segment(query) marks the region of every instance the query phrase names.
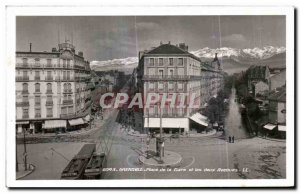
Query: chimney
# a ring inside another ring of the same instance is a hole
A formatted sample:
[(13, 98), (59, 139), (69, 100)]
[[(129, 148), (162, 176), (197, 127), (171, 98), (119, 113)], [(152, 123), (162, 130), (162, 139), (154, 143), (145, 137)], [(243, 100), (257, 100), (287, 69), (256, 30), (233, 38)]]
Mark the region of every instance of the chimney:
[(32, 50), (32, 43), (30, 43), (30, 53)]
[(185, 43), (179, 43), (179, 48), (185, 51), (188, 51), (188, 47), (189, 46), (185, 45)]

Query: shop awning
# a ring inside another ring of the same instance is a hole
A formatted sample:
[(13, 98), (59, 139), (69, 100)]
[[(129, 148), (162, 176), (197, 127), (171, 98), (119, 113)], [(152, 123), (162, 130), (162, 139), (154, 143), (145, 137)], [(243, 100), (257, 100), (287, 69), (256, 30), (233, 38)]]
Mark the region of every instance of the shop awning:
[(85, 124), (82, 118), (78, 118), (76, 119), (68, 120), (68, 121), (71, 127), (72, 126)]
[(196, 113), (190, 117), (189, 118), (194, 121), (201, 125), (206, 126), (207, 128), (208, 124), (207, 117), (199, 113)]
[[(188, 128), (188, 119), (186, 118), (162, 118), (162, 128)], [(149, 118), (149, 120), (148, 122), (148, 118), (145, 118), (144, 121), (144, 127), (147, 128), (160, 128), (160, 118)], [(149, 126), (148, 123), (149, 122)]]
[(18, 121), (20, 122), (16, 122), (16, 124), (22, 125), (23, 124), (29, 124), (29, 121)]
[(278, 131), (286, 131), (286, 126), (284, 125), (278, 125)]
[(265, 129), (272, 130), (277, 126), (272, 124), (268, 123), (270, 124), (265, 124), (267, 125), (263, 126)]
[(47, 129), (60, 128), (66, 128), (66, 120), (46, 120), (44, 125), (43, 128), (43, 129)]
[(86, 115), (88, 116), (84, 117), (84, 120), (88, 122), (90, 121), (90, 115)]

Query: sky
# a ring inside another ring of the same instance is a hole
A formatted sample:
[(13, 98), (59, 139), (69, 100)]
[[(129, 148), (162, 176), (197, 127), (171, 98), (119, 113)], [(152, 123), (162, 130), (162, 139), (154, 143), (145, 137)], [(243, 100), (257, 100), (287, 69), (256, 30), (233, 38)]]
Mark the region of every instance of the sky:
[(90, 61), (99, 61), (130, 57), (136, 57), (140, 51), (158, 46), (160, 42), (167, 43), (176, 44), (184, 42), (189, 46), (189, 51), (197, 50), (205, 47), (214, 48), (224, 47), (241, 48), (250, 48), (268, 46), (286, 46), (285, 16), (135, 16), (85, 16), (81, 17), (75, 16), (62, 17), (54, 16), (18, 16), (16, 20), (16, 25), (17, 51), (29, 51), (29, 43), (32, 43), (32, 51), (49, 51), (59, 43), (69, 40), (75, 45), (76, 52), (83, 51), (85, 58)]

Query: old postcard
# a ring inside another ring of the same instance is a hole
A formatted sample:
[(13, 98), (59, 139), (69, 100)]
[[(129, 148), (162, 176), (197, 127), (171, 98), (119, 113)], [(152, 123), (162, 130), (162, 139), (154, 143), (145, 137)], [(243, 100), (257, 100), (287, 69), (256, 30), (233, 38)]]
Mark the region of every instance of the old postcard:
[(7, 75), (7, 146), (7, 186), (12, 187), (278, 187), (294, 187), (294, 26), (294, 9), (289, 7), (148, 7), (22, 7), (7, 7)]

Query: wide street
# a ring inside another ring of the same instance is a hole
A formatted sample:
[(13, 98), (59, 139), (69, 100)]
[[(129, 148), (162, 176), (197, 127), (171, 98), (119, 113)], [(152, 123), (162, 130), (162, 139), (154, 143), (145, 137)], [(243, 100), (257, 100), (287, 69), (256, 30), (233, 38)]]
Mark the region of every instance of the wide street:
[[(107, 172), (104, 178), (109, 179), (264, 179), (285, 178), (286, 174), (285, 168), (286, 164), (286, 145), (285, 141), (279, 141), (256, 138), (249, 138), (245, 129), (242, 125), (238, 105), (234, 100), (235, 92), (233, 88), (230, 100), (229, 112), (225, 121), (225, 136), (220, 132), (210, 136), (194, 138), (189, 137), (174, 139), (167, 139), (165, 143), (165, 150), (172, 151), (178, 153), (183, 157), (181, 163), (170, 171), (151, 171), (150, 167), (142, 164), (138, 162), (138, 150), (145, 150), (146, 146), (145, 140), (139, 137), (128, 135), (126, 131), (115, 121), (118, 113), (117, 109), (110, 112), (110, 116), (106, 119), (103, 125), (84, 137), (76, 139), (78, 141), (55, 143), (33, 144), (27, 144), (29, 162), (36, 166), (36, 170), (31, 174), (22, 179), (60, 179), (60, 173), (84, 143), (97, 143), (97, 152), (105, 151), (108, 155), (107, 168), (116, 168), (116, 171)], [(22, 161), (23, 145), (18, 145), (18, 159)], [(140, 168), (144, 171), (120, 171), (125, 168)], [(235, 143), (228, 143), (227, 139), (229, 135), (235, 135)], [(150, 149), (154, 149), (154, 140), (151, 140)], [(187, 171), (192, 168), (194, 171)]]

